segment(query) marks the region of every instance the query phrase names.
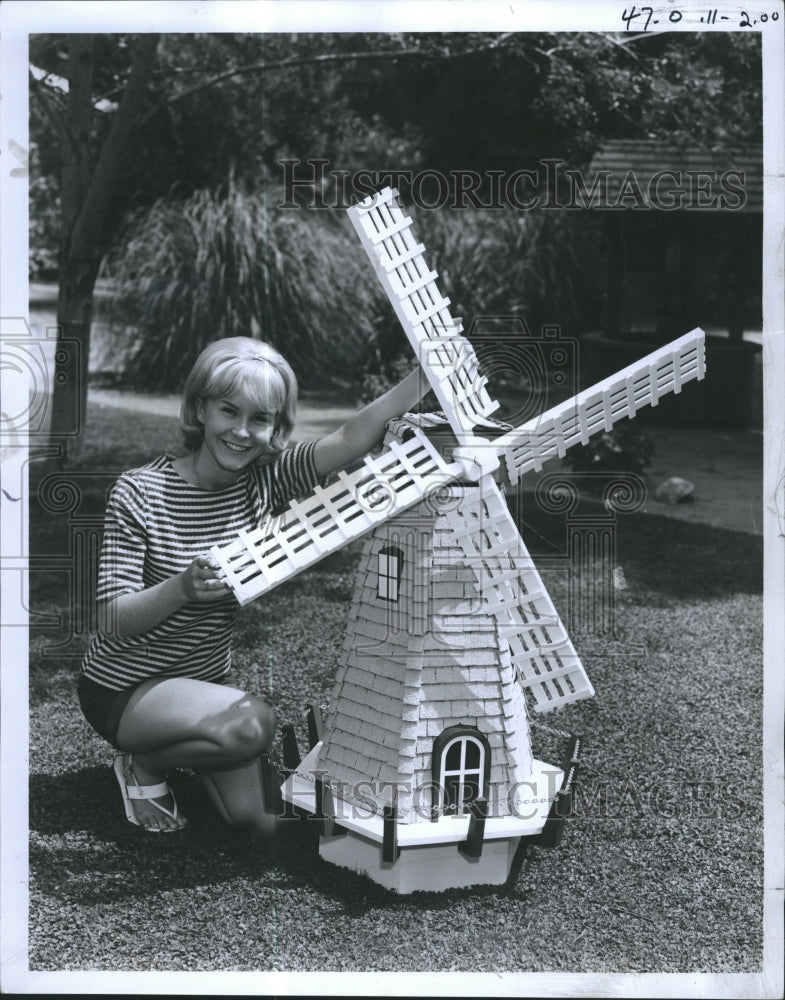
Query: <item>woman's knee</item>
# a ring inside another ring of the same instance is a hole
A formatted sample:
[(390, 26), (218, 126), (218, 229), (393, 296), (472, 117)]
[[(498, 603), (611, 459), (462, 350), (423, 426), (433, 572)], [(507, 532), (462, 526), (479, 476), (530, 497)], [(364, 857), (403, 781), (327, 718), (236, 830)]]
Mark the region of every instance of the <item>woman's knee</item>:
[(228, 754), (239, 760), (251, 760), (269, 751), (272, 745), (275, 726), (275, 717), (273, 709), (261, 699), (253, 695), (246, 695), (222, 721), (220, 739)]

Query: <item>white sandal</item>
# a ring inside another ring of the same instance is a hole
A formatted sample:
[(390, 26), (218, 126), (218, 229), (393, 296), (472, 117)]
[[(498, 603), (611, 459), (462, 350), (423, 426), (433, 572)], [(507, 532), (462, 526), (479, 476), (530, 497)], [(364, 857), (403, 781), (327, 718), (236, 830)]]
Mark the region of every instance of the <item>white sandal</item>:
[[(128, 772), (133, 780), (132, 786), (126, 783), (126, 772), (123, 765), (125, 754), (120, 754), (115, 757), (113, 764), (113, 770), (118, 782), (123, 800), (126, 816), (129, 822), (138, 826), (143, 826), (137, 818), (134, 812), (131, 800), (147, 800), (157, 809), (172, 820), (177, 821), (179, 816), (179, 812), (177, 804), (171, 789), (166, 781), (153, 785), (140, 785), (133, 770), (132, 755), (128, 754)], [(155, 800), (170, 795), (174, 804), (174, 810), (170, 811)], [(175, 832), (186, 825), (184, 822), (181, 826), (165, 829), (160, 829), (144, 827), (147, 831), (152, 833)]]

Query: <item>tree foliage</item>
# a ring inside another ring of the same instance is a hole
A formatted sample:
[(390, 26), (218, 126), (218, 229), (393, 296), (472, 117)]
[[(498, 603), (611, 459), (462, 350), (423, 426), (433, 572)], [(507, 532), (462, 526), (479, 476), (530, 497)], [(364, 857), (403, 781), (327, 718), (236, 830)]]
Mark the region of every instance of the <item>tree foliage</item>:
[[(509, 33), (467, 33), (224, 34), (162, 35), (148, 83), (145, 109), (138, 122), (106, 224), (116, 232), (124, 212), (167, 196), (183, 196), (224, 183), (230, 171), (251, 189), (282, 179), (280, 159), (325, 158), (334, 169), (472, 169), (476, 170), (528, 168), (544, 157), (560, 157), (582, 167), (606, 138), (669, 138), (712, 147), (761, 141), (761, 67), (759, 35), (736, 33), (669, 33), (652, 35)], [(128, 72), (135, 39), (127, 35), (95, 35), (95, 112), (90, 134), (79, 138), (93, 161), (106, 137)], [(42, 176), (53, 177), (60, 157), (42, 99), (63, 113), (64, 95), (45, 81), (34, 85), (31, 126)], [(31, 63), (63, 79), (68, 77), (67, 36), (32, 36)]]
[[(160, 216), (164, 197), (175, 214), (234, 177), (245, 193), (262, 197), (282, 181), (281, 159), (326, 159), (335, 170), (510, 170), (531, 167), (545, 157), (562, 159), (581, 168), (606, 138), (669, 137), (711, 148), (761, 140), (761, 67), (759, 35), (738, 33), (591, 34), (591, 33), (301, 33), (297, 34), (36, 35), (31, 37), (31, 138), (36, 175), (31, 184), (31, 262), (51, 266), (53, 245), (58, 244), (59, 326), (82, 344), (81, 358), (88, 357), (94, 279), (109, 249), (118, 243), (129, 215), (154, 206)], [(86, 391), (87, 371), (57, 373), (55, 407), (76, 412), (76, 395)], [(279, 272), (269, 255), (258, 265), (271, 282), (264, 287), (271, 298), (255, 304), (272, 321)], [(257, 248), (259, 254), (274, 254), (273, 242)], [(58, 232), (52, 206), (59, 206)]]

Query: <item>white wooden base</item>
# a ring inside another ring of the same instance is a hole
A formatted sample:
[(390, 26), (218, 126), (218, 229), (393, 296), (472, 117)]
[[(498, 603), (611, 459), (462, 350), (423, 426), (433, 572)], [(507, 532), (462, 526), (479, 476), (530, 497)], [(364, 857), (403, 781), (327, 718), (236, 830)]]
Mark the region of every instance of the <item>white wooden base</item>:
[[(320, 837), (319, 852), (323, 860), (365, 875), (380, 885), (403, 894), (419, 891), (437, 891), (481, 885), (500, 885), (506, 882), (521, 838), (538, 834), (543, 830), (551, 805), (563, 782), (564, 771), (534, 760), (530, 780), (522, 783), (515, 798), (515, 815), (489, 816), (485, 822), (482, 853), (479, 858), (469, 859), (457, 849), (469, 833), (469, 817), (443, 817), (435, 822), (428, 821), (397, 825), (396, 836), (400, 854), (394, 863), (383, 862), (384, 822), (380, 815), (361, 815), (359, 809), (336, 795), (332, 796), (330, 817), (348, 832), (339, 837)], [(308, 815), (315, 811), (315, 777), (328, 777), (318, 763), (322, 743), (317, 743), (283, 784), (281, 790), (283, 799)]]
[(320, 856), (331, 863), (365, 875), (385, 888), (404, 894), (420, 891), (442, 891), (452, 888), (462, 888), (480, 885), (503, 885), (508, 877), (520, 838), (485, 841), (481, 858), (469, 859), (460, 853), (455, 844), (434, 844), (403, 848), (396, 863), (383, 863), (381, 844), (351, 833), (338, 837), (321, 838), (319, 848)]

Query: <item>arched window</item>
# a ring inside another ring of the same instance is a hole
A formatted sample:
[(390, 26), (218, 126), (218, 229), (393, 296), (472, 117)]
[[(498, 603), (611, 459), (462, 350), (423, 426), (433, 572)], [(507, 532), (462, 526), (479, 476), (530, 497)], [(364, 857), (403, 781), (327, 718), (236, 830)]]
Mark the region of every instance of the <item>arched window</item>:
[(473, 801), (485, 793), (485, 787), (490, 775), (490, 749), (486, 737), (474, 726), (458, 725), (446, 728), (434, 741), (432, 759), (432, 771), (434, 783), (438, 790), (439, 799), (435, 815), (464, 815)]
[(400, 582), (402, 573), (404, 554), (400, 548), (393, 546), (387, 546), (380, 551), (378, 557), (378, 573), (377, 596), (381, 599), (393, 602), (398, 602), (400, 593)]

